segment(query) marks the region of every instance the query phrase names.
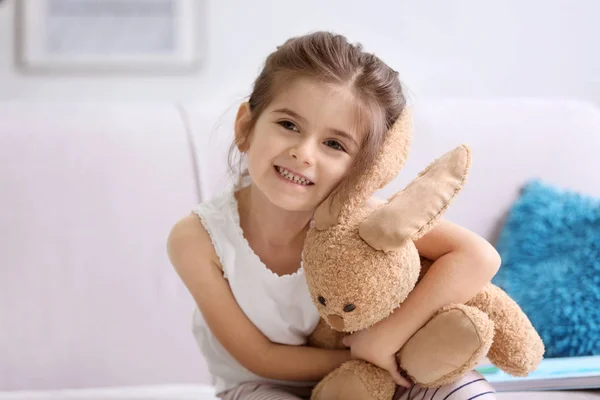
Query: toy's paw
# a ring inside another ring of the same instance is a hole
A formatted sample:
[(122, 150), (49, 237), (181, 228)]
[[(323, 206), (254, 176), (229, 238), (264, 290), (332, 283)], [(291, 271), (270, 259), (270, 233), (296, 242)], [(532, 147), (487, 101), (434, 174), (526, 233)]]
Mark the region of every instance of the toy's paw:
[(519, 306), (508, 294), (498, 287), (489, 283), (482, 291), (471, 300), (468, 304), (481, 310), (491, 317), (495, 324), (494, 341), (487, 356), (491, 362), (505, 372), (515, 376), (526, 376), (537, 368), (544, 355), (545, 349), (541, 338), (526, 315)]
[(311, 400), (388, 400), (392, 399), (395, 389), (395, 385), (388, 372), (373, 365), (362, 361), (355, 360), (347, 362), (326, 376), (314, 389), (312, 395)]
[(493, 341), (494, 325), (487, 315), (478, 309), (460, 304), (444, 307), (404, 345), (399, 354), (399, 362), (401, 366), (414, 381), (424, 387), (436, 387), (453, 382), (472, 370), (487, 353)]

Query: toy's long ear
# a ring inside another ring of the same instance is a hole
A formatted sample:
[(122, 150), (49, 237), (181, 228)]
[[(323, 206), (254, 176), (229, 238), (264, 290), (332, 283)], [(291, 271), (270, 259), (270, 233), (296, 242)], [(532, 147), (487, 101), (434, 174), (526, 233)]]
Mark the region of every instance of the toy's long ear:
[(464, 186), (471, 162), (471, 151), (466, 145), (462, 145), (447, 153), (433, 162), (425, 169), (405, 189), (393, 196), (387, 204), (372, 213), (359, 227), (359, 234), (368, 244), (376, 249), (386, 251), (398, 248), (407, 240), (416, 240), (423, 236), (432, 229)]
[(353, 210), (360, 206), (371, 197), (375, 192), (383, 187), (396, 176), (405, 164), (412, 140), (412, 110), (407, 105), (397, 120), (387, 132), (380, 152), (371, 166), (364, 172), (353, 186), (352, 190), (347, 196), (347, 201), (341, 204), (339, 198), (333, 194), (323, 201), (316, 211), (314, 217), (316, 229), (323, 230), (339, 223), (344, 223), (346, 217), (352, 214)]

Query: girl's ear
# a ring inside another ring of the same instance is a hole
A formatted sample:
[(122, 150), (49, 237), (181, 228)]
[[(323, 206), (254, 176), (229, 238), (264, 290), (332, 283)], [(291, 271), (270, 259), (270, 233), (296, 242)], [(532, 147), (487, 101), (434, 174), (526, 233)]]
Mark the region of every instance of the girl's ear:
[(250, 143), (250, 136), (249, 132), (252, 113), (248, 102), (243, 102), (240, 106), (237, 113), (234, 126), (235, 136), (235, 143), (239, 151), (243, 153), (247, 151), (249, 147)]

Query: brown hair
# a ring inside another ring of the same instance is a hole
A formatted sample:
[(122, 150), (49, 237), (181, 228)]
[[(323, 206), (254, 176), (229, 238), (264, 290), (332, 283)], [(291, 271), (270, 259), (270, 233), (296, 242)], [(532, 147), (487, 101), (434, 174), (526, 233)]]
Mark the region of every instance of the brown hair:
[[(253, 90), (248, 101), (251, 112), (251, 118), (246, 136), (233, 142), (230, 151), (230, 171), (235, 172), (237, 145), (248, 139), (259, 117), (273, 99), (281, 85), (299, 77), (307, 77), (326, 84), (336, 84), (348, 87), (358, 99), (357, 118), (363, 125), (366, 132), (358, 155), (345, 178), (333, 192), (343, 202), (361, 174), (373, 163), (382, 146), (387, 131), (400, 115), (406, 103), (398, 73), (373, 54), (363, 52), (361, 44), (350, 44), (344, 36), (328, 32), (316, 32), (310, 34), (289, 39), (268, 56), (262, 71), (254, 82)], [(241, 171), (242, 158), (237, 161), (240, 180), (248, 171)]]

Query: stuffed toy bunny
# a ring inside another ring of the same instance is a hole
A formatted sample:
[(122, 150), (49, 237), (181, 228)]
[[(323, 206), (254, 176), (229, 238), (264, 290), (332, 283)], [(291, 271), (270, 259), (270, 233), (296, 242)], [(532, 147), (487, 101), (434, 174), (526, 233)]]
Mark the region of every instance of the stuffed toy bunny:
[[(431, 230), (463, 187), (471, 161), (469, 148), (461, 145), (430, 164), (416, 179), (386, 202), (373, 200), (373, 194), (393, 179), (404, 165), (411, 142), (411, 112), (407, 108), (386, 136), (382, 150), (370, 170), (366, 171), (345, 203), (339, 205), (332, 195), (315, 211), (314, 222), (308, 233), (303, 254), (303, 264), (311, 296), (323, 319), (309, 340), (311, 345), (330, 348), (341, 348), (343, 336), (369, 327), (389, 316), (403, 302), (431, 263), (418, 255), (414, 242)], [(414, 382), (426, 387), (435, 387), (454, 382), (474, 368), (486, 355), (493, 364), (511, 375), (525, 376), (535, 369), (543, 357), (544, 345), (528, 318), (514, 301), (498, 287), (489, 284), (466, 304), (451, 304), (440, 310), (398, 350), (397, 357), (400, 366)], [(362, 360), (354, 360), (344, 364), (324, 378), (313, 391), (313, 399), (378, 400), (392, 400), (395, 384), (388, 372)]]

